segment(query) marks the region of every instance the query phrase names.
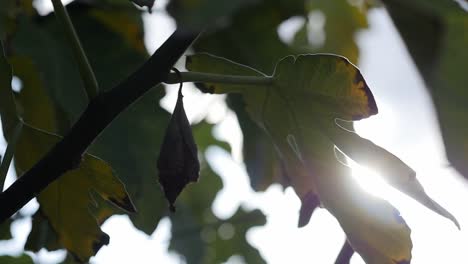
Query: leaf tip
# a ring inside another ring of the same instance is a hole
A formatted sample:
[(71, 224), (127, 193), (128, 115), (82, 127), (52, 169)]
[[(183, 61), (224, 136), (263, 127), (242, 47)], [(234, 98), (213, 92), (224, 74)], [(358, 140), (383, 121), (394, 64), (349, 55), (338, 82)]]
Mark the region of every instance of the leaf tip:
[(190, 68), (187, 66), (190, 66), (192, 63), (192, 57), (190, 56), (186, 56), (186, 68)]
[(109, 198), (110, 201), (119, 207), (130, 213), (136, 213), (137, 211), (133, 203), (128, 195), (126, 195), (123, 199), (119, 200), (114, 198)]
[(452, 220), (451, 218), (452, 221), (458, 229), (459, 230), (461, 230), (461, 227), (458, 221), (454, 216)]
[(373, 95), (370, 89), (359, 70), (357, 70), (355, 76), (354, 80), (354, 84), (357, 85), (357, 88), (362, 90), (367, 98), (367, 102), (369, 110), (369, 116), (378, 114), (378, 108)]
[(176, 211), (176, 209), (173, 203), (172, 202), (169, 206), (169, 209), (171, 213), (175, 213)]
[(215, 85), (211, 84), (199, 83), (195, 83), (195, 87), (203, 93), (214, 94), (215, 94), (215, 89), (216, 91)]
[(110, 240), (110, 236), (103, 232), (102, 233), (99, 239), (93, 242), (92, 248), (94, 253), (94, 255), (98, 252), (103, 245), (108, 245)]
[(298, 226), (300, 228), (306, 226), (309, 222), (313, 212), (314, 212), (316, 208), (320, 205), (320, 201), (317, 195), (312, 192), (308, 192), (302, 199), (301, 197), (301, 203), (302, 203), (299, 215)]

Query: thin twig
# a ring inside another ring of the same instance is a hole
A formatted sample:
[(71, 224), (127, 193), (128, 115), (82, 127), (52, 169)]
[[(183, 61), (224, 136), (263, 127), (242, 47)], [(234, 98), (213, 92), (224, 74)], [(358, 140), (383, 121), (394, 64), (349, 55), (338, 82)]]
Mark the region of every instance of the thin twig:
[(166, 80), (170, 70), (178, 59), (198, 36), (198, 32), (191, 32), (181, 29), (177, 29), (155, 53), (136, 71), (110, 91), (99, 94), (89, 104), (79, 119), (64, 138), (59, 142), (38, 162), (4, 192), (0, 194), (0, 224), (6, 220), (42, 191), (50, 184), (66, 172), (78, 166), (82, 156), (89, 146), (106, 127), (123, 111), (153, 87)]
[(54, 8), (55, 13), (57, 17), (58, 22), (62, 25), (66, 35), (66, 37), (71, 45), (72, 50), (77, 63), (78, 67), (83, 83), (88, 100), (89, 102), (98, 95), (99, 91), (99, 87), (94, 73), (87, 57), (82, 47), (81, 43), (71, 20), (65, 8), (60, 0), (51, 0)]
[(19, 121), (15, 127), (13, 131), (13, 133), (12, 137), (8, 143), (3, 159), (1, 160), (0, 171), (0, 192), (3, 190), (6, 177), (7, 177), (8, 171), (15, 152), (16, 144), (22, 131), (23, 123), (22, 121)]

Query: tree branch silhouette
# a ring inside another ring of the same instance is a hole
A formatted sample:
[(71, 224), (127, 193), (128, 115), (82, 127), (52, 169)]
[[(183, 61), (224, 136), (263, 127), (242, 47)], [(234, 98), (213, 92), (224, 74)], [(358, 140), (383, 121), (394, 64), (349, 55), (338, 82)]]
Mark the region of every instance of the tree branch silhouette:
[(28, 171), (22, 175), (19, 179), (0, 195), (0, 224), (6, 220), (53, 182), (66, 172), (79, 166), (83, 154), (98, 136), (118, 115), (142, 96), (153, 87), (166, 80), (170, 70), (180, 57), (197, 37), (199, 33), (178, 28), (144, 64), (114, 88), (98, 95), (92, 100), (67, 135), (58, 143), (39, 161)]

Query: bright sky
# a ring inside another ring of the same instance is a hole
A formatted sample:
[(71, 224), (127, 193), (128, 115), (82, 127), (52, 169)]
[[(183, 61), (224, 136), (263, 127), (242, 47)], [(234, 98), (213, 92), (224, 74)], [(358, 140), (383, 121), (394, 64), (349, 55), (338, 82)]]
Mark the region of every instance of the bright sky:
[[(447, 165), (443, 150), (443, 146), (431, 103), (422, 82), (386, 12), (381, 9), (369, 13), (370, 28), (358, 34), (357, 39), (361, 52), (359, 67), (373, 92), (380, 110), (378, 115), (355, 124), (359, 134), (375, 142), (398, 156), (412, 167), (428, 193), (457, 217), (462, 226), (461, 232), (449, 221), (428, 210), (377, 180), (378, 176), (363, 168), (354, 169), (355, 178), (370, 192), (387, 199), (398, 208), (412, 230), (413, 248), (413, 264), (442, 263), (466, 263), (468, 258), (465, 253), (468, 242), (468, 234), (464, 227), (468, 222), (468, 213), (462, 201), (468, 201), (467, 183)], [(230, 217), (241, 203), (246, 208), (260, 208), (267, 216), (269, 222), (263, 227), (253, 229), (247, 234), (250, 243), (260, 249), (261, 253), (268, 263), (333, 263), (344, 240), (344, 235), (337, 222), (326, 210), (320, 209), (315, 212), (308, 226), (301, 229), (296, 228), (300, 201), (290, 188), (284, 192), (277, 186), (272, 186), (264, 193), (258, 194), (251, 191), (245, 169), (241, 161), (240, 143), (242, 139), (235, 115), (228, 111), (220, 97), (202, 95), (197, 91), (189, 92), (186, 88), (184, 100), (191, 121), (199, 120), (209, 110), (209, 120), (222, 122), (217, 126), (216, 135), (229, 140), (234, 146), (233, 155), (214, 147), (208, 150), (209, 162), (222, 177), (225, 187), (218, 195), (213, 206), (215, 213), (221, 217)], [(127, 217), (117, 216), (107, 221), (102, 228), (112, 237), (110, 245), (103, 248), (91, 262), (96, 263), (154, 263), (180, 263), (181, 259), (177, 255), (166, 253), (170, 235), (170, 221), (164, 219), (155, 232), (149, 237), (134, 229)], [(145, 41), (150, 52), (154, 51), (170, 34), (175, 26), (173, 21), (162, 12), (165, 1), (157, 1), (154, 14), (144, 16), (147, 35)], [(30, 221), (26, 220), (13, 226), (15, 241), (0, 243), (0, 254), (7, 252), (19, 253), (31, 226)], [(54, 263), (64, 252), (46, 255), (43, 251), (37, 260), (41, 263)], [(161, 104), (168, 109), (172, 109), (176, 96), (172, 88)], [(359, 256), (354, 256), (352, 264), (363, 263)], [(27, 210), (34, 210), (38, 205), (31, 204)], [(0, 151), (4, 152), (4, 142), (0, 142)], [(238, 263), (238, 259), (231, 259), (230, 263)]]

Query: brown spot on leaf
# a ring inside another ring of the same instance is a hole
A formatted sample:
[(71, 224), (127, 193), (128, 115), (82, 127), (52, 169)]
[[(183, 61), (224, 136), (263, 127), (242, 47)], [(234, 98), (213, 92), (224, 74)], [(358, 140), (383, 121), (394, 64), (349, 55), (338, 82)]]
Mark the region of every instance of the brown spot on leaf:
[[(359, 70), (357, 70), (355, 76), (354, 83), (356, 84), (357, 88), (362, 90), (364, 93), (367, 99), (367, 104), (369, 108), (369, 115), (374, 115), (378, 113), (378, 109), (373, 95)], [(363, 117), (359, 118), (362, 119), (362, 118)]]

